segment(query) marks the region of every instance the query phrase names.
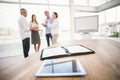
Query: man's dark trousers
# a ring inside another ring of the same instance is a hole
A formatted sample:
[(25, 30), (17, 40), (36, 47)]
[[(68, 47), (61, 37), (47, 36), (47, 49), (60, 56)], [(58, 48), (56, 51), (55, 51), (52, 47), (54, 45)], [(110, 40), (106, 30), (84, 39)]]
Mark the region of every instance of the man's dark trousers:
[(29, 56), (28, 52), (29, 54), (30, 44), (30, 38), (24, 38), (26, 39), (22, 40), (23, 47), (23, 51), (24, 55), (25, 58)]
[(51, 33), (47, 34), (46, 35), (47, 45), (50, 46), (50, 37), (52, 41), (52, 37)]

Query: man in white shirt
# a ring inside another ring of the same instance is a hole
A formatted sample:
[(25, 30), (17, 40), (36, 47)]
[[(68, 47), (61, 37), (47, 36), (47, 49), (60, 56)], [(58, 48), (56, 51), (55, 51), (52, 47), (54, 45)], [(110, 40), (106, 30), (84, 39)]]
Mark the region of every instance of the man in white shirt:
[(29, 34), (30, 28), (28, 23), (26, 19), (27, 15), (27, 10), (23, 8), (21, 9), (20, 10), (21, 16), (18, 21), (19, 27), (20, 35), (22, 39), (23, 50), (24, 56), (25, 58), (29, 56), (29, 55), (28, 52), (29, 54), (30, 44), (30, 38)]

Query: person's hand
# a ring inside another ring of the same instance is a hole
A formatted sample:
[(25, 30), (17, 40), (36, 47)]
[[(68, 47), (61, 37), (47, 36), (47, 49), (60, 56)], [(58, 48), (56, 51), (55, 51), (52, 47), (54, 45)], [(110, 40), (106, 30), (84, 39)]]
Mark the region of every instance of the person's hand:
[(40, 28), (36, 25), (37, 26), (33, 26), (29, 29), (32, 30), (36, 30)]
[(42, 23), (43, 26), (46, 27), (46, 25)]
[(39, 28), (36, 24), (36, 26), (34, 26), (34, 29), (38, 29)]
[(47, 19), (45, 23), (46, 23), (47, 26), (48, 23)]
[(42, 25), (44, 26), (43, 22)]
[(45, 24), (41, 24), (45, 27), (47, 26)]

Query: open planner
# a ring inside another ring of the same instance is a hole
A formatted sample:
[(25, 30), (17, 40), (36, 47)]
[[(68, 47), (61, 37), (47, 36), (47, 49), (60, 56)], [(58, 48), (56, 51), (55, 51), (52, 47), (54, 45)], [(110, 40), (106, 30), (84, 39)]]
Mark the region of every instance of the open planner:
[(67, 46), (61, 47), (47, 48), (43, 49), (41, 53), (40, 59), (42, 60), (46, 59), (50, 59), (64, 57), (78, 55), (84, 54), (95, 53), (94, 51), (82, 45), (75, 45), (71, 46)]

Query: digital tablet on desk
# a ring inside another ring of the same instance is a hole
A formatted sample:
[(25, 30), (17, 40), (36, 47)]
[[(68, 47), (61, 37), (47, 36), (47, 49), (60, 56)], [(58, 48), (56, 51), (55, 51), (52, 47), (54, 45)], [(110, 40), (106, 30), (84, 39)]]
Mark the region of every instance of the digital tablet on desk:
[(56, 59), (58, 60), (45, 60), (42, 65), (36, 73), (35, 76), (40, 77), (49, 77), (64, 76), (85, 76), (86, 74), (86, 73), (82, 65), (78, 59), (70, 59), (66, 60), (68, 59), (62, 60), (58, 59), (60, 60)]

